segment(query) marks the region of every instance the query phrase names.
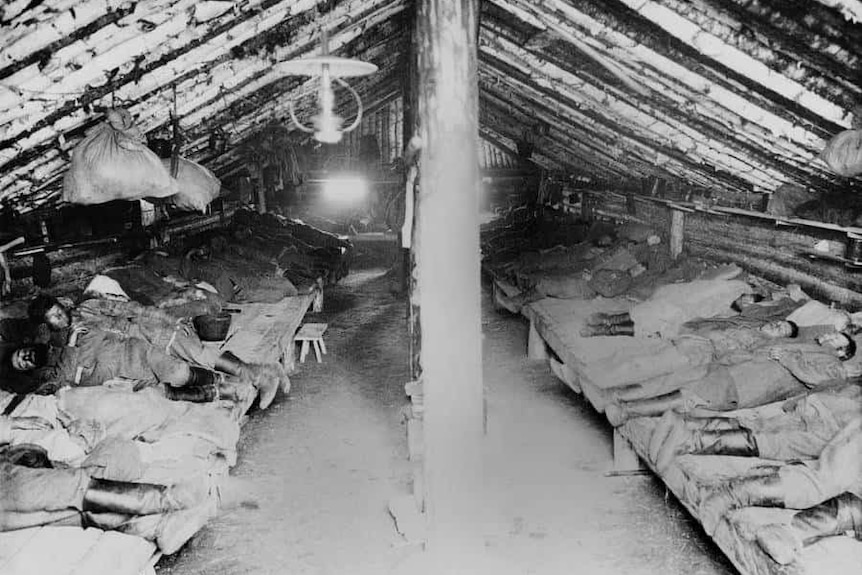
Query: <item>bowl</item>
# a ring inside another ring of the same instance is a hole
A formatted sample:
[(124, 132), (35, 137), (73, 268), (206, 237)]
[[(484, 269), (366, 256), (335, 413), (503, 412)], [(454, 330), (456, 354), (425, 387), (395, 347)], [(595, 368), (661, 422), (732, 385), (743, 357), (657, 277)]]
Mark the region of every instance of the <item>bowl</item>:
[(200, 339), (203, 341), (220, 341), (224, 340), (228, 333), (232, 319), (230, 314), (224, 312), (217, 315), (210, 314), (198, 315), (193, 319), (193, 323)]

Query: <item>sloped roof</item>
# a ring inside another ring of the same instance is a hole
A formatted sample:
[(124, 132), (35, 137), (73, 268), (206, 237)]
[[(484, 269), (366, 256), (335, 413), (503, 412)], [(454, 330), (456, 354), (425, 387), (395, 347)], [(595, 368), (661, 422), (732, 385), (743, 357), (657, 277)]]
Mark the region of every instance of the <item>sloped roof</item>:
[[(855, 190), (857, 181), (832, 174), (817, 156), (831, 136), (851, 126), (853, 107), (859, 102), (862, 53), (862, 2), (847, 0), (481, 0), (479, 44), (480, 133), (496, 145), (513, 149), (526, 130), (535, 143), (534, 161), (542, 165), (632, 184), (647, 176), (668, 177), (726, 194), (773, 191), (783, 183), (794, 183), (816, 192)], [(10, 0), (0, 11), (0, 203), (29, 208), (57, 195), (70, 148), (102, 118), (90, 106), (126, 105), (148, 133), (167, 132), (176, 89), (177, 112), (187, 137), (182, 153), (223, 174), (239, 162), (235, 145), (274, 122), (286, 123), (289, 100), (295, 100), (300, 115), (309, 115), (315, 104), (312, 79), (283, 76), (274, 63), (318, 52), (320, 26), (328, 29), (332, 53), (376, 63), (381, 71), (353, 82), (369, 109), (400, 92), (406, 75), (412, 18), (408, 0), (139, 0)], [(223, 156), (212, 157), (206, 146), (211, 129), (223, 127), (233, 144)]]

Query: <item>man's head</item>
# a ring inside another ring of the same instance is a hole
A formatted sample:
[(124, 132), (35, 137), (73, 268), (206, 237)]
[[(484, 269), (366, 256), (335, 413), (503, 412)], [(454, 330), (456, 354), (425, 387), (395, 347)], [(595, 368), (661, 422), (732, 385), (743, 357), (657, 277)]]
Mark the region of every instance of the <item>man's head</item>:
[(613, 244), (613, 239), (611, 235), (607, 234), (603, 234), (597, 238), (594, 244), (599, 247), (607, 247)]
[(71, 325), (71, 316), (68, 310), (53, 296), (46, 294), (40, 294), (31, 301), (28, 307), (28, 315), (33, 322), (41, 323), (45, 323), (53, 330), (61, 330), (67, 328)]
[(853, 357), (856, 351), (856, 343), (850, 336), (842, 332), (832, 332), (817, 336), (816, 341), (819, 345), (829, 347), (834, 349), (839, 359), (845, 361)]
[(773, 338), (793, 338), (797, 336), (799, 330), (797, 324), (791, 321), (785, 320), (776, 320), (763, 325), (760, 329), (763, 333)]
[(763, 295), (756, 293), (747, 293), (740, 296), (731, 304), (731, 308), (735, 311), (740, 312), (744, 309), (763, 300), (764, 299)]
[(47, 363), (48, 355), (48, 347), (44, 344), (27, 344), (20, 347), (14, 351), (11, 357), (10, 362), (14, 370), (21, 372), (29, 371), (43, 366)]

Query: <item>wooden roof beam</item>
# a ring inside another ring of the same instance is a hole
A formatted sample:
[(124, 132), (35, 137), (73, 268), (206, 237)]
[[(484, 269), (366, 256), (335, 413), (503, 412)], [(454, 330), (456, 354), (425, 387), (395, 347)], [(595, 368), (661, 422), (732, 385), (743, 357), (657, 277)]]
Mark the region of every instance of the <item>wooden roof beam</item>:
[[(690, 167), (695, 172), (701, 172), (704, 168), (699, 161), (686, 158), (684, 154), (674, 149), (656, 142), (649, 138), (649, 134), (637, 135), (626, 129), (625, 124), (619, 124), (609, 121), (602, 121), (601, 126), (597, 126), (595, 130), (596, 134), (602, 134), (608, 132), (616, 135), (618, 143), (632, 151), (641, 150), (639, 154), (647, 156), (652, 155), (655, 161), (666, 162), (679, 162)], [(510, 72), (499, 77), (500, 81), (508, 83), (515, 83), (516, 90), (534, 94), (530, 98), (535, 105), (543, 105), (547, 99), (555, 99), (559, 106), (558, 119), (565, 119), (573, 126), (588, 124), (595, 124), (595, 120), (585, 115), (580, 108), (581, 103), (569, 101), (569, 94), (562, 94), (559, 89), (549, 88), (544, 88), (534, 85), (529, 79), (523, 80), (518, 79)], [(495, 61), (495, 66), (506, 66), (500, 61)], [(687, 170), (680, 170), (681, 175)], [(644, 154), (645, 149), (651, 150)], [(733, 179), (728, 171), (728, 177)], [(752, 186), (749, 181), (747, 187)], [(569, 93), (575, 94), (576, 90)]]
[[(633, 103), (628, 103), (626, 94), (610, 86), (603, 85), (589, 75), (563, 68), (572, 64), (548, 53), (536, 54), (496, 34), (485, 41), (485, 50), (490, 52), (494, 46), (507, 55), (498, 57), (519, 66), (533, 76), (545, 76), (555, 90), (582, 104), (582, 111), (594, 118), (609, 116), (622, 125), (638, 124), (669, 145), (687, 153), (698, 147), (706, 135), (711, 135), (708, 145), (724, 156), (750, 158), (761, 166), (782, 164), (781, 169), (768, 176), (772, 187), (776, 187), (790, 178), (806, 181), (818, 187), (829, 185), (823, 178), (823, 169), (813, 165), (816, 154), (784, 140), (773, 141), (772, 135), (752, 124), (732, 127), (710, 125), (706, 116), (712, 111), (692, 112), (665, 97), (666, 93)], [(702, 156), (697, 161), (706, 161)]]
[[(724, 26), (719, 25), (713, 17), (709, 17), (696, 10), (693, 4), (682, 5), (675, 0), (659, 2), (652, 0), (618, 0), (671, 35), (705, 55), (788, 100), (795, 102), (831, 122), (849, 128), (851, 118), (849, 112), (782, 73), (789, 70), (773, 70), (763, 60), (777, 61), (778, 57), (767, 46), (757, 46), (758, 59), (743, 50), (743, 42)], [(559, 0), (549, 0), (546, 5), (563, 5)]]

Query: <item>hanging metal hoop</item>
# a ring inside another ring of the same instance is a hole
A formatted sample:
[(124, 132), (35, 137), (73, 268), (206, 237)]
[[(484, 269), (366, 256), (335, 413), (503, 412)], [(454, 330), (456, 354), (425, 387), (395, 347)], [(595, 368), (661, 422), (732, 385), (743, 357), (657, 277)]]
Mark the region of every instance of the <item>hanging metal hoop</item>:
[[(361, 99), (356, 90), (340, 78), (336, 77), (332, 79), (350, 92), (354, 98), (357, 104), (357, 116), (349, 127), (339, 130), (343, 133), (347, 133), (352, 131), (358, 127), (361, 122), (363, 109)], [(296, 114), (293, 100), (289, 100), (289, 113), (292, 121), (300, 130), (306, 133), (313, 133), (316, 131), (312, 126), (311, 128), (301, 123)]]
[(294, 124), (302, 131), (308, 133), (314, 133), (315, 130), (313, 128), (309, 128), (302, 124), (296, 116), (295, 111), (293, 100), (291, 99), (289, 102), (289, 110), (290, 116)]
[(349, 127), (342, 130), (343, 133), (347, 133), (352, 131), (358, 127), (361, 121), (363, 109), (361, 100), (355, 89), (353, 88), (346, 82), (340, 78), (337, 77), (333, 79), (348, 90), (353, 96), (357, 104), (357, 114), (355, 120)]

